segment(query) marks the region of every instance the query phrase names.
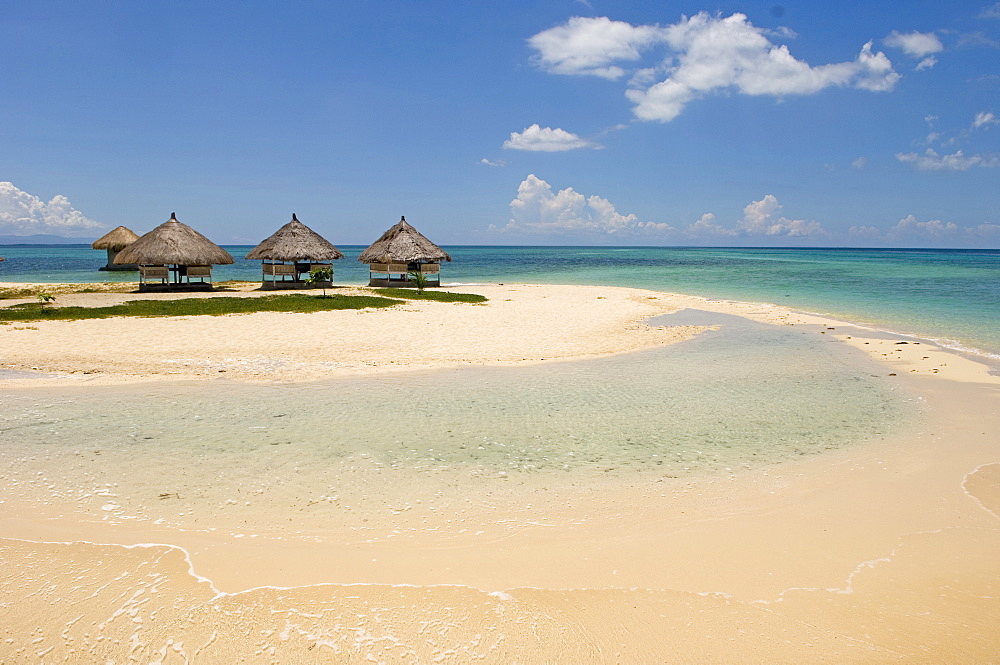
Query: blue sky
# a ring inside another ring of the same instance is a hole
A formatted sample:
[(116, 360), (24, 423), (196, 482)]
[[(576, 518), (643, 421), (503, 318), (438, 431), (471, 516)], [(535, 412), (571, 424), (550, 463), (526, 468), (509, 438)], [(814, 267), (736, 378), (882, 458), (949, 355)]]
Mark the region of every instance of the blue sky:
[(368, 244), (402, 215), (439, 244), (536, 244), (1000, 247), (1000, 2), (647, 2), (584, 0), (424, 2), (388, 1), (245, 3), (36, 2), (0, 2), (0, 57), (5, 66), (0, 104), (0, 234), (45, 233), (92, 238), (121, 223), (142, 234), (176, 214), (217, 242), (255, 244), (289, 220), (292, 213), (336, 244)]

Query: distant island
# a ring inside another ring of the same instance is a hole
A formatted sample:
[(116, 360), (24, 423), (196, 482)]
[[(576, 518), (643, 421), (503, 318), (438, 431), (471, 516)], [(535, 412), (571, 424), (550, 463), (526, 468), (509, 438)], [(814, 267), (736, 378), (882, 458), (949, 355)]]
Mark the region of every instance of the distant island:
[(24, 236), (14, 235), (0, 235), (0, 245), (35, 245), (58, 244), (84, 244), (88, 245), (92, 243), (94, 239), (93, 237), (68, 237), (46, 234), (33, 234)]

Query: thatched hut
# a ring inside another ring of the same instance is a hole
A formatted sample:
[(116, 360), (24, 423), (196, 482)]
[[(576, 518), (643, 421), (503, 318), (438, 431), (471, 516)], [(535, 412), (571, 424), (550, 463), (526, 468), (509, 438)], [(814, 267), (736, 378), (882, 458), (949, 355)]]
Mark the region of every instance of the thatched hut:
[(114, 263), (121, 264), (134, 263), (139, 265), (140, 279), (139, 290), (149, 290), (157, 288), (190, 288), (201, 287), (211, 289), (211, 272), (213, 264), (231, 264), (235, 261), (229, 253), (190, 227), (178, 221), (173, 212), (171, 218), (144, 235), (117, 254)]
[[(333, 272), (332, 261), (344, 257), (338, 248), (297, 219), (293, 212), (292, 220), (258, 245), (244, 257), (251, 260), (262, 260), (262, 289), (321, 287), (326, 288), (332, 286), (332, 278)], [(310, 271), (322, 268), (330, 268), (331, 280), (306, 284)]]
[(413, 286), (408, 276), (410, 272), (418, 272), (428, 278), (428, 286), (440, 286), (440, 262), (451, 261), (451, 257), (442, 249), (433, 243), (406, 222), (405, 217), (401, 217), (400, 221), (388, 230), (359, 256), (359, 261), (370, 265), (370, 286)]
[(127, 246), (139, 239), (138, 235), (124, 226), (119, 226), (114, 229), (92, 243), (92, 248), (96, 250), (105, 249), (107, 253), (107, 264), (98, 269), (104, 271), (133, 271), (138, 270), (138, 264), (118, 264), (114, 263), (116, 255)]

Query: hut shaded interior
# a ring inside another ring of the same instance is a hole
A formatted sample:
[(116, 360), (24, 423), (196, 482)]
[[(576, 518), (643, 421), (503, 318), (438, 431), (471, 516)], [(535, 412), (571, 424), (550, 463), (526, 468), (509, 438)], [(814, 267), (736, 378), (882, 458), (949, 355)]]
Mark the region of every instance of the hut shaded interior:
[(440, 262), (452, 260), (449, 254), (424, 236), (406, 221), (404, 215), (399, 222), (388, 230), (359, 256), (359, 261), (369, 265), (371, 286), (411, 287), (415, 285), (410, 278), (409, 273), (419, 273), (427, 279), (427, 286), (440, 286)]
[(143, 236), (119, 252), (115, 259), (116, 264), (138, 264), (140, 276), (139, 290), (182, 289), (212, 289), (211, 276), (212, 264), (231, 264), (235, 261), (229, 253), (190, 227), (178, 221), (173, 212), (171, 218)]
[[(333, 261), (344, 257), (343, 253), (331, 243), (297, 219), (293, 212), (292, 220), (246, 254), (246, 259), (262, 261), (262, 289), (301, 288), (324, 288), (332, 286), (333, 276)], [(324, 268), (330, 269), (330, 279), (312, 282), (308, 281), (311, 271)]]
[(117, 264), (114, 259), (121, 250), (138, 240), (140, 236), (124, 226), (119, 226), (114, 229), (92, 243), (92, 248), (96, 250), (103, 249), (107, 250), (107, 264), (98, 269), (104, 271), (133, 271), (138, 270), (138, 265), (133, 263)]

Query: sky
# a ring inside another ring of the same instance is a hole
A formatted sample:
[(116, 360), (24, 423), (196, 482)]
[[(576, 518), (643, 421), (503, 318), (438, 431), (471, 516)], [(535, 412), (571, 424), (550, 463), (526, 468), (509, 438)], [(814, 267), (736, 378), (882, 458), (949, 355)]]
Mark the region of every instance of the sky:
[(0, 235), (50, 234), (92, 239), (121, 224), (145, 234), (172, 214), (220, 244), (256, 244), (291, 219), (291, 213), (335, 244), (369, 244), (402, 216), (437, 244), (727, 246), (1000, 247), (1000, 2), (959, 0), (894, 3), (808, 1), (717, 3), (615, 0), (462, 1), (354, 0), (220, 3), (0, 0)]

